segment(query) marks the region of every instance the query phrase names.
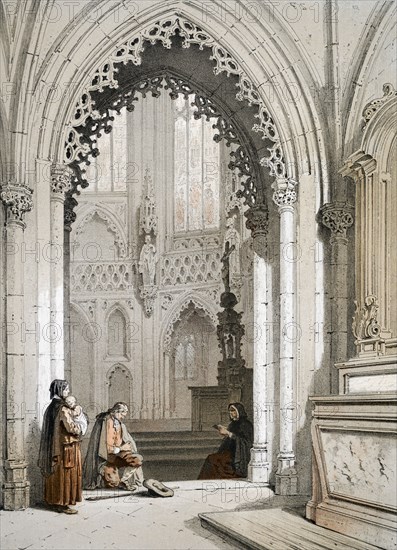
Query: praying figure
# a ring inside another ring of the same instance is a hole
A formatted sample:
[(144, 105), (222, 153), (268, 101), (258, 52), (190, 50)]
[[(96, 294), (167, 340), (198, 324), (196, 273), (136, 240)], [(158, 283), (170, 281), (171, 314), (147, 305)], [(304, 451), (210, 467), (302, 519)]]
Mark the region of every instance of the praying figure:
[(157, 257), (155, 246), (151, 243), (151, 239), (150, 235), (145, 235), (145, 243), (142, 248), (140, 255), (139, 266), (139, 272), (142, 274), (143, 286), (154, 286)]

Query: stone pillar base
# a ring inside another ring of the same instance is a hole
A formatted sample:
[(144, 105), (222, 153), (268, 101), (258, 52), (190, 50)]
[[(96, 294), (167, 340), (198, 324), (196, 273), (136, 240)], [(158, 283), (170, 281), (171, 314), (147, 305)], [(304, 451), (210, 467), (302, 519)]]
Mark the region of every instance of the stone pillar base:
[(3, 505), (5, 510), (21, 510), (29, 507), (30, 501), (30, 483), (26, 478), (26, 470), (27, 466), (26, 462), (12, 461), (6, 461), (5, 464), (6, 476), (6, 480), (3, 486)]
[(257, 446), (253, 445), (255, 446), (251, 450), (251, 459), (248, 468), (248, 479), (253, 482), (260, 483), (269, 484), (269, 472), (270, 468), (269, 463), (267, 459), (267, 446)]
[(284, 473), (286, 474), (276, 474), (276, 481), (275, 494), (280, 495), (289, 495), (289, 496), (298, 494), (298, 478), (295, 471), (290, 474)]
[(275, 494), (282, 495), (298, 495), (298, 478), (295, 467), (295, 457), (292, 453), (285, 456), (279, 457), (278, 462), (278, 469), (276, 473), (276, 481)]

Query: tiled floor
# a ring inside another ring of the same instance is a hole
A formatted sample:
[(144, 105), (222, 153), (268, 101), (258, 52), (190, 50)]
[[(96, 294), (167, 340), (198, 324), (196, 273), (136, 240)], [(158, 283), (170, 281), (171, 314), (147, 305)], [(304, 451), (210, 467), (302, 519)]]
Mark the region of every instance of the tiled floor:
[(60, 550), (95, 549), (138, 549), (155, 550), (159, 549), (192, 550), (232, 549), (241, 548), (201, 527), (198, 515), (200, 513), (241, 509), (248, 510), (268, 505), (274, 495), (270, 489), (241, 481), (185, 481), (167, 483), (176, 492), (173, 498), (151, 498), (145, 493), (132, 496), (114, 496), (109, 499), (94, 502), (84, 501), (78, 505), (79, 514), (69, 516), (38, 508), (32, 508), (19, 512), (0, 512), (1, 550), (49, 549)]

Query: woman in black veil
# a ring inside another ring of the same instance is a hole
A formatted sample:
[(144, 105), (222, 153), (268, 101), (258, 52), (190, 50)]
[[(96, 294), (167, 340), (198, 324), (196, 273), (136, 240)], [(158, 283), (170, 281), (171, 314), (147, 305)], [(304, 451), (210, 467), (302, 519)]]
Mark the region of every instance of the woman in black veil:
[(70, 409), (65, 404), (64, 400), (70, 393), (69, 383), (65, 380), (55, 379), (50, 386), (50, 395), (51, 401), (44, 414), (38, 464), (44, 478), (44, 501), (57, 511), (69, 514), (76, 514), (76, 510), (68, 507), (82, 501), (82, 468), (80, 444), (81, 428), (75, 423)]
[(198, 479), (221, 479), (246, 478), (248, 471), (248, 466), (250, 459), (250, 450), (253, 444), (253, 428), (252, 424), (248, 419), (244, 406), (240, 403), (231, 403), (228, 408), (231, 420), (227, 428), (221, 425), (216, 426), (219, 432), (224, 438), (217, 452), (208, 456), (205, 461), (199, 475)]

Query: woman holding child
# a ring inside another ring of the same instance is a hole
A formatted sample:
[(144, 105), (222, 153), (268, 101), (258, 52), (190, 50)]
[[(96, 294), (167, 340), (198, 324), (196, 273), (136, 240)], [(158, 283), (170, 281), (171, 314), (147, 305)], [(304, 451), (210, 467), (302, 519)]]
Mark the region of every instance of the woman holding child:
[(82, 500), (82, 466), (80, 442), (87, 428), (87, 420), (80, 406), (76, 405), (76, 399), (69, 395), (70, 389), (67, 381), (58, 379), (51, 382), (50, 393), (51, 402), (44, 414), (39, 456), (39, 466), (45, 479), (44, 494), (44, 500), (57, 511), (69, 514), (76, 514), (77, 510), (68, 506), (73, 505)]

